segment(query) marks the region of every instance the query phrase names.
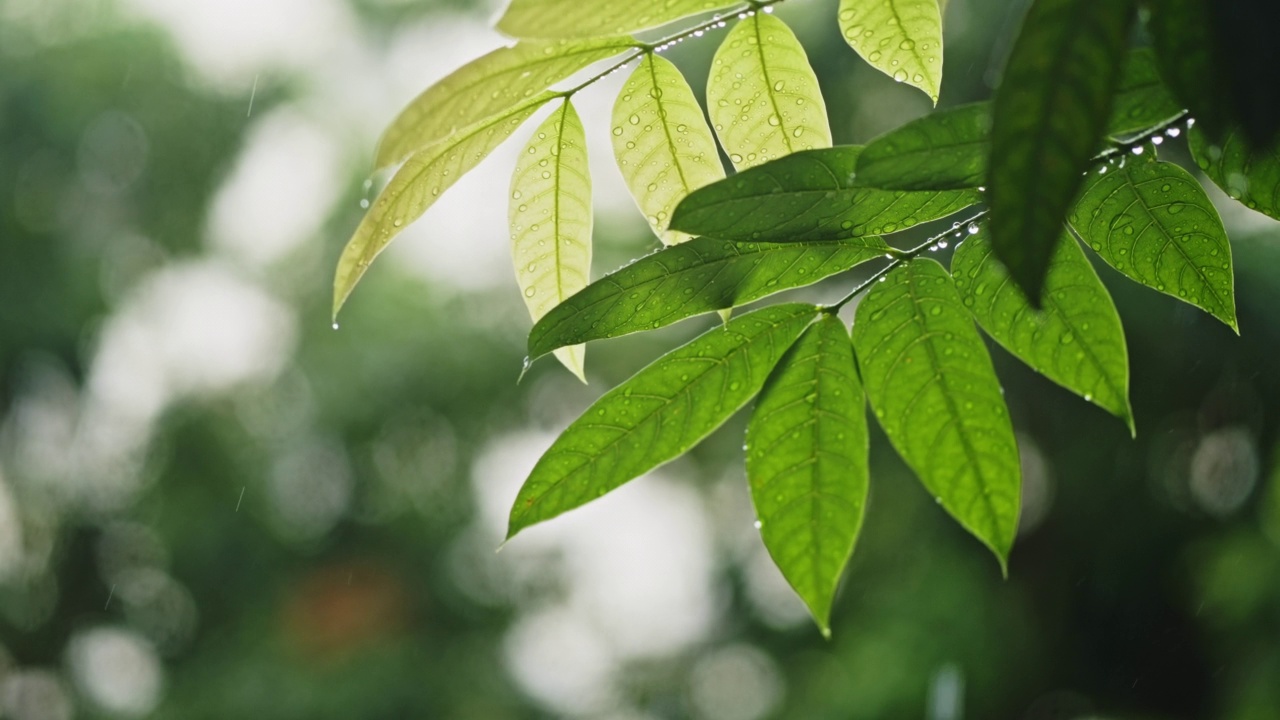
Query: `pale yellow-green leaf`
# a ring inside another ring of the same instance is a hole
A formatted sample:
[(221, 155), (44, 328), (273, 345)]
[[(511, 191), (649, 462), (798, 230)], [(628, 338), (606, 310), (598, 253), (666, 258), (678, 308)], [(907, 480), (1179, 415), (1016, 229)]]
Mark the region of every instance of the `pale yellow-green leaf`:
[[(591, 259), (592, 205), (585, 132), (580, 118), (567, 99), (537, 130), (518, 159), (512, 182), (509, 212), (512, 256), (518, 283), (533, 320), (537, 321), (553, 308), (588, 285)], [(584, 382), (584, 344), (556, 349), (556, 358)]]
[(406, 107), (383, 134), (376, 162), (378, 169), (394, 165), (420, 149), (444, 139), (456, 131), (504, 112), (595, 62), (610, 58), (635, 46), (635, 41), (625, 37), (608, 37), (590, 40), (550, 40), (526, 41), (495, 50), (469, 63), (426, 90)]
[(666, 230), (675, 206), (692, 191), (725, 177), (713, 136), (693, 92), (678, 69), (669, 60), (649, 54), (627, 80), (613, 109), (612, 134), (613, 147), (620, 170), (634, 198), (653, 229), (666, 245), (672, 245), (689, 239), (690, 235)]
[(517, 105), (505, 113), (462, 130), (446, 140), (427, 147), (409, 158), (374, 202), (344, 249), (335, 272), (333, 312), (335, 316), (372, 262), (406, 226), (418, 218), (450, 187), (463, 175), (473, 168), (509, 136), (540, 107), (557, 96), (548, 92)]
[(896, 80), (920, 88), (937, 104), (942, 76), (943, 56), (941, 10), (937, 0), (841, 0), (839, 8), (839, 24), (846, 41), (870, 64)]
[(525, 38), (584, 38), (624, 34), (657, 27), (697, 14), (741, 5), (740, 0), (513, 0), (498, 22), (497, 29), (510, 36)]
[(832, 141), (825, 104), (815, 75), (802, 45), (786, 24), (770, 14), (757, 13), (737, 23), (716, 53), (707, 85), (707, 99), (711, 121), (722, 145), (736, 168), (742, 170), (798, 151), (831, 147)]

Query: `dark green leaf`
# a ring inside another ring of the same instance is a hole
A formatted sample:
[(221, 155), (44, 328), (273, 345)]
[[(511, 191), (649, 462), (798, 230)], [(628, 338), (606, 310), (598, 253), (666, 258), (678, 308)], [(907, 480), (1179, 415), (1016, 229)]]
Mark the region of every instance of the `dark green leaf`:
[(1207, 0), (1160, 0), (1146, 4), (1150, 13), (1147, 25), (1152, 37), (1160, 72), (1168, 88), (1181, 105), (1189, 109), (1202, 128), (1208, 129), (1216, 140), (1226, 132), (1229, 99), (1225, 78), (1217, 68), (1211, 12)]
[(829, 615), (839, 580), (852, 551), (862, 523), (868, 488), (868, 436), (864, 394), (856, 372), (852, 345), (842, 320), (828, 315), (806, 331), (771, 374), (754, 412), (747, 433), (746, 470), (763, 540), (777, 566), (810, 610), (825, 635), (829, 635)]
[(1107, 135), (1123, 135), (1140, 131), (1164, 122), (1180, 113), (1183, 108), (1172, 96), (1162, 80), (1157, 69), (1155, 55), (1150, 49), (1142, 48), (1130, 52), (1126, 60), (1123, 73), (1116, 89), (1111, 115), (1107, 125)]
[(812, 305), (788, 304), (772, 306), (738, 317), (662, 357), (599, 399), (557, 439), (539, 461), (519, 492), (510, 514), (508, 538), (525, 528), (582, 505), (688, 451), (758, 393), (773, 367), (809, 324), (817, 319), (818, 309)]
[(571, 41), (528, 41), (495, 50), (467, 64), (425, 91), (407, 106), (384, 133), (378, 149), (377, 168), (383, 168), (396, 164), (415, 152), (444, 139), (460, 130), (504, 112), (595, 62), (615, 56), (636, 45), (632, 38), (612, 37), (592, 40)]
[(992, 550), (1005, 568), (1016, 530), (1020, 504), (1020, 475), (1018, 450), (1001, 391), (986, 348), (948, 273), (930, 259), (916, 259), (888, 274), (858, 306), (853, 331), (853, 341), (869, 401), (888, 438), (940, 505)]
[(869, 187), (900, 190), (946, 190), (978, 187), (985, 183), (987, 162), (990, 151), (990, 105), (984, 102), (966, 105), (939, 111), (910, 122), (876, 139), (866, 146), (857, 161), (857, 179), (859, 184)]
[(950, 215), (982, 200), (977, 191), (911, 192), (881, 190), (857, 185), (855, 171), (861, 146), (847, 146), (802, 152), (748, 170), (694, 192), (677, 207), (671, 227), (690, 233), (737, 240), (771, 242), (822, 241), (885, 234)]
[(1229, 196), (1250, 208), (1280, 220), (1280, 143), (1265, 151), (1252, 153), (1239, 133), (1228, 133), (1220, 146), (1210, 142), (1197, 125), (1190, 131), (1188, 140), (1193, 157), (1201, 169)]
[(952, 275), (963, 300), (985, 331), (1014, 355), (1045, 376), (1124, 420), (1133, 431), (1133, 418), (1128, 396), (1128, 355), (1120, 319), (1110, 296), (1077, 242), (1065, 230), (1047, 272), (1041, 312), (1034, 309), (994, 255), (985, 231), (969, 236), (957, 249), (952, 260)]
[(1034, 0), (1007, 63), (1005, 74), (993, 104), (991, 157), (988, 175), (991, 239), (997, 255), (1034, 303), (1038, 303), (1045, 274), (1065, 217), (1080, 188), (1105, 131), (1115, 88), (1122, 66), (1134, 9), (1132, 0)]
[(530, 99), (497, 116), (476, 124), (416, 153), (402, 166), (372, 205), (341, 254), (335, 274), (333, 313), (335, 317), (348, 297), (375, 259), (402, 231), (430, 208), (442, 194), (487, 156), (537, 110), (556, 96), (548, 91)]
[(697, 14), (730, 7), (740, 4), (737, 0), (664, 0), (657, 2), (649, 0), (513, 0), (497, 23), (497, 30), (514, 37), (529, 38), (586, 38), (625, 34), (657, 27)]
[(787, 289), (808, 285), (890, 252), (887, 246), (876, 236), (841, 242), (801, 243), (739, 243), (711, 238), (700, 238), (664, 249), (640, 259), (599, 280), (552, 310), (532, 329), (528, 343), (529, 358), (535, 359), (559, 347), (656, 328), (699, 314), (738, 306)]
[(1071, 214), (1071, 224), (1090, 247), (1112, 266), (1136, 281), (1204, 309), (1237, 331), (1230, 244), (1217, 212), (1197, 181), (1183, 169), (1170, 163), (1136, 161), (1095, 176)]
[(841, 0), (839, 8), (839, 25), (846, 42), (870, 64), (896, 81), (909, 84), (925, 92), (936, 105), (942, 78), (943, 55), (942, 8), (936, 0)]
[(825, 102), (803, 46), (785, 23), (770, 14), (756, 13), (736, 24), (715, 54), (707, 86), (707, 104), (710, 117), (722, 145), (736, 168), (742, 170), (798, 151), (830, 147), (832, 142)]

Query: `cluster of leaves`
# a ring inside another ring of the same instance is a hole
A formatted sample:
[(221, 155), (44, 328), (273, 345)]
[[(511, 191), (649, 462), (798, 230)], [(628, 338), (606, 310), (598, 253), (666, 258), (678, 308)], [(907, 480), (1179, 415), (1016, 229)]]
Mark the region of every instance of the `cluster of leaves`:
[[(582, 377), (585, 343), (665, 326), (699, 314), (722, 311), (726, 323), (667, 354), (600, 398), (547, 449), (520, 491), (510, 515), (509, 535), (590, 501), (689, 450), (755, 398), (747, 435), (746, 469), (763, 539), (778, 566), (825, 631), (835, 589), (860, 531), (868, 488), (867, 402), (885, 434), (937, 502), (1006, 565), (1020, 514), (1019, 454), (999, 382), (979, 329), (1041, 374), (1135, 427), (1128, 397), (1128, 359), (1120, 317), (1079, 241), (1126, 277), (1203, 309), (1236, 330), (1230, 245), (1216, 210), (1192, 174), (1155, 156), (1158, 145), (1181, 134), (1203, 107), (1214, 119), (1189, 130), (1191, 152), (1209, 178), (1250, 207), (1280, 219), (1280, 159), (1268, 128), (1250, 129), (1207, 82), (1201, 0), (1169, 0), (1142, 11), (1155, 49), (1129, 47), (1140, 12), (1136, 0), (1035, 0), (1027, 12), (994, 100), (937, 111), (861, 146), (833, 147), (825, 105), (803, 47), (785, 24), (769, 13), (776, 1), (513, 0), (497, 27), (519, 41), (472, 62), (421, 95), (392, 123), (377, 154), (380, 168), (403, 163), (359, 226), (338, 263), (335, 314), (371, 262), (404, 227), (543, 106), (555, 105), (519, 157), (510, 192), (511, 243), (517, 278), (535, 323), (528, 340), (529, 361), (550, 353)], [(591, 196), (584, 131), (572, 97), (607, 74), (632, 65), (609, 128), (619, 169), (663, 248), (591, 283)], [(841, 0), (836, 19), (850, 46), (877, 69), (938, 99), (942, 74), (942, 14), (938, 0)], [(728, 320), (730, 309), (876, 261), (882, 266), (835, 304), (774, 303)], [(704, 109), (676, 66), (658, 54), (666, 46), (733, 23), (713, 60)], [(896, 249), (883, 237), (971, 209), (967, 218), (913, 249)], [(718, 13), (655, 43), (627, 35), (702, 14)], [(568, 90), (547, 89), (594, 64), (612, 59), (614, 64)], [(949, 271), (924, 253), (958, 240)], [(836, 312), (862, 294), (850, 332)]]

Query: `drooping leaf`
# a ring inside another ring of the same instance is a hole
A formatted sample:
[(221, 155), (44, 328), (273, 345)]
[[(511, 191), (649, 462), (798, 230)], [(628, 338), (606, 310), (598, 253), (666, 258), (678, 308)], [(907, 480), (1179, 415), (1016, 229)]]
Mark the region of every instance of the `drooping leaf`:
[(773, 242), (824, 241), (890, 233), (949, 215), (981, 201), (981, 194), (971, 190), (906, 192), (861, 187), (854, 173), (861, 147), (843, 146), (822, 150), (804, 151), (750, 169), (693, 193), (678, 206), (671, 227), (690, 233), (735, 240)]
[(1250, 208), (1280, 220), (1280, 143), (1264, 151), (1251, 152), (1243, 138), (1236, 132), (1227, 133), (1221, 145), (1214, 145), (1197, 126), (1190, 130), (1188, 140), (1193, 157), (1200, 168), (1229, 196)]
[(1237, 331), (1230, 244), (1217, 212), (1199, 184), (1188, 172), (1171, 163), (1138, 161), (1095, 175), (1071, 214), (1070, 222), (1085, 242), (1113, 267), (1136, 281), (1201, 308)]
[[(592, 223), (591, 189), (584, 127), (571, 103), (567, 100), (537, 130), (519, 159), (513, 176), (509, 214), (513, 258), (518, 284), (535, 323), (564, 300), (588, 285), (592, 251), (591, 239)], [(556, 357), (585, 383), (584, 367), (585, 347), (578, 345), (556, 349)]]
[(337, 266), (334, 284), (334, 316), (374, 260), (406, 226), (416, 220), (450, 187), (462, 176), (472, 169), (534, 113), (556, 95), (548, 92), (521, 103), (500, 115), (476, 124), (416, 153), (403, 165), (372, 205), (344, 249)]
[(650, 54), (639, 65), (627, 81), (613, 109), (613, 148), (622, 174), (638, 205), (656, 234), (668, 245), (685, 241), (689, 236), (667, 230), (677, 202), (694, 190), (724, 178), (715, 141), (693, 92), (678, 69), (665, 58)]
[(771, 14), (756, 13), (739, 22), (725, 39), (714, 58), (707, 86), (707, 99), (710, 118), (722, 145), (736, 168), (742, 170), (802, 150), (831, 147), (832, 142), (824, 99), (803, 47), (788, 26)]
[(991, 239), (997, 255), (1034, 304), (1038, 303), (1045, 273), (1063, 222), (1103, 137), (1134, 14), (1134, 0), (1033, 0), (1010, 56), (992, 107), (992, 150), (988, 173)]
[(538, 462), (515, 499), (509, 520), (508, 539), (527, 527), (578, 507), (686, 452), (748, 402), (757, 393), (780, 358), (818, 314), (816, 306), (800, 304), (774, 305), (742, 316), (712, 330), (664, 356), (600, 398), (558, 438)]
[(862, 523), (868, 489), (868, 435), (864, 393), (855, 369), (853, 348), (842, 320), (829, 315), (807, 329), (770, 375), (749, 423), (746, 447), (746, 470), (762, 537), (776, 565), (810, 610), (824, 634), (829, 635), (829, 615), (839, 580), (852, 551)]
[(379, 146), (376, 166), (382, 168), (396, 164), (415, 152), (447, 137), (461, 129), (503, 113), (591, 64), (617, 55), (635, 46), (635, 40), (623, 37), (608, 37), (598, 39), (570, 41), (526, 41), (495, 50), (469, 63), (425, 91), (405, 108), (385, 132)]
[(1173, 98), (1160, 76), (1153, 51), (1148, 48), (1140, 48), (1130, 52), (1126, 59), (1123, 73), (1116, 89), (1111, 115), (1107, 125), (1107, 135), (1122, 135), (1139, 131), (1159, 124), (1177, 115), (1183, 107)]
[(512, 37), (527, 38), (585, 38), (624, 34), (658, 27), (697, 14), (741, 5), (738, 0), (593, 0), (513, 0), (497, 23), (498, 30)]
[(881, 136), (868, 144), (859, 157), (857, 165), (858, 182), (868, 187), (901, 190), (946, 190), (978, 187), (986, 183), (986, 169), (990, 147), (990, 105), (984, 102), (960, 106), (939, 111), (910, 122)]
[(872, 259), (883, 256), (890, 250), (878, 236), (838, 242), (742, 243), (705, 237), (656, 251), (596, 281), (555, 308), (533, 327), (528, 340), (528, 357), (534, 360), (555, 348), (662, 327), (696, 315), (744, 304), (785, 290), (808, 285)]
[(952, 276), (964, 302), (984, 330), (996, 341), (1041, 374), (1124, 420), (1132, 432), (1134, 425), (1128, 394), (1128, 358), (1121, 320), (1106, 289), (1074, 238), (1064, 231), (1046, 275), (1042, 310), (1035, 310), (995, 256), (985, 231), (967, 237), (952, 257)]
[(1159, 71), (1165, 83), (1181, 105), (1189, 109), (1201, 127), (1208, 130), (1213, 139), (1221, 138), (1226, 132), (1229, 100), (1224, 75), (1218, 70), (1209, 1), (1204, 0), (1162, 0), (1146, 4), (1149, 14), (1147, 27), (1151, 34)]
[(907, 83), (925, 92), (936, 105), (939, 96), (943, 62), (942, 29), (942, 9), (936, 0), (841, 0), (839, 8), (839, 22), (842, 33), (849, 45), (874, 67), (898, 81)]
[(929, 259), (915, 259), (888, 274), (883, 283), (877, 283), (857, 308), (852, 339), (868, 398), (891, 443), (942, 507), (993, 551), (1004, 568), (1016, 531), (1020, 502), (1020, 476), (1018, 451), (1005, 403), (986, 348), (950, 277), (940, 265)]

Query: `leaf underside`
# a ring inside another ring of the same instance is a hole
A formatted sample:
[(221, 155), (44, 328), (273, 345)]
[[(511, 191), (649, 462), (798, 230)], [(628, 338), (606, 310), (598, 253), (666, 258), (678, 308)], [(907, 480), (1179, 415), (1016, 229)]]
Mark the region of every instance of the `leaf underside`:
[(890, 250), (877, 236), (841, 242), (743, 243), (703, 237), (650, 254), (607, 275), (549, 312), (530, 332), (527, 355), (534, 360), (555, 348), (662, 327), (695, 315), (731, 308), (789, 289), (808, 285), (867, 261), (884, 256)]
[(1231, 249), (1220, 218), (1199, 183), (1186, 171), (1172, 163), (1135, 161), (1095, 176), (1072, 212), (1070, 222), (1083, 240), (1113, 267), (1135, 281), (1204, 309), (1238, 332), (1235, 310)]
[(992, 148), (988, 174), (991, 239), (997, 255), (1034, 303), (1039, 301), (1044, 277), (1065, 217), (1082, 184), (1082, 174), (1090, 168), (1111, 111), (1113, 91), (1122, 68), (1129, 30), (1134, 14), (1133, 0), (1034, 0), (1011, 53), (992, 107)]
[(445, 141), (432, 145), (410, 157), (384, 189), (360, 223), (339, 259), (335, 275), (333, 312), (335, 316), (374, 260), (404, 228), (422, 215), (455, 182), (478, 164), (538, 109), (555, 97), (552, 93), (543, 93), (510, 109), (505, 113), (468, 128)]
[(985, 231), (970, 236), (956, 249), (951, 266), (953, 278), (963, 301), (985, 331), (1002, 346), (1039, 373), (1125, 421), (1133, 432), (1133, 418), (1128, 396), (1129, 373), (1127, 350), (1120, 318), (1110, 296), (1078, 243), (1064, 230), (1046, 276), (1042, 310), (1036, 311), (996, 258)]
[[(512, 181), (509, 211), (512, 257), (519, 288), (535, 323), (555, 306), (588, 285), (592, 252), (592, 194), (584, 128), (572, 104), (568, 100), (537, 129), (518, 159)], [(576, 345), (556, 350), (556, 356), (567, 368), (585, 382), (585, 347)]]
[(680, 71), (669, 60), (652, 54), (645, 57), (626, 82), (614, 107), (612, 137), (615, 156), (622, 174), (641, 211), (664, 244), (671, 245), (686, 241), (690, 236), (667, 229), (677, 203), (694, 190), (724, 178), (717, 148), (700, 106)]
[(824, 634), (829, 634), (829, 615), (840, 577), (853, 550), (862, 522), (868, 490), (868, 434), (864, 393), (857, 375), (850, 337), (841, 319), (829, 315), (807, 329), (771, 374), (755, 408), (747, 431), (746, 470), (763, 540), (779, 570), (808, 607)]
[(839, 8), (839, 25), (846, 42), (870, 64), (893, 79), (913, 86), (925, 92), (936, 106), (940, 90), (943, 60), (942, 9), (936, 0), (841, 0)]
[(590, 0), (513, 0), (497, 23), (497, 29), (508, 36), (523, 38), (586, 38), (624, 34), (658, 27), (693, 15), (731, 7), (741, 3), (736, 0)]
[(528, 41), (495, 50), (469, 63), (429, 88), (409, 104), (385, 131), (379, 145), (376, 167), (383, 168), (399, 163), (418, 150), (445, 139), (459, 130), (505, 112), (591, 64), (617, 55), (635, 46), (635, 41), (624, 36), (578, 41)]
[(527, 527), (578, 507), (686, 452), (755, 396), (780, 358), (819, 313), (815, 305), (780, 304), (746, 314), (708, 332), (664, 356), (600, 398), (554, 442), (538, 462), (518, 494), (510, 514), (508, 539)]
[(723, 147), (736, 169), (742, 170), (798, 151), (831, 147), (832, 141), (824, 99), (803, 47), (788, 26), (771, 14), (756, 13), (736, 24), (714, 56), (707, 87), (707, 100), (710, 119)]
[(1188, 139), (1192, 154), (1197, 164), (1227, 195), (1248, 207), (1276, 219), (1280, 219), (1280, 144), (1274, 145), (1265, 151), (1252, 152), (1239, 132), (1227, 133), (1221, 145), (1212, 144), (1198, 126), (1191, 129)]
[(863, 187), (858, 184), (855, 172), (861, 146), (844, 146), (821, 150), (805, 151), (750, 169), (691, 194), (678, 206), (671, 227), (690, 233), (737, 240), (769, 242), (826, 241), (886, 234), (947, 216), (981, 201), (980, 193), (970, 190), (907, 192)]
[(1017, 527), (1021, 489), (1018, 451), (1005, 403), (986, 348), (948, 273), (930, 259), (915, 259), (888, 274), (883, 283), (877, 283), (857, 308), (852, 336), (866, 392), (876, 416), (892, 444), (938, 503), (971, 533), (991, 549), (1005, 568)]
[(1107, 135), (1122, 135), (1139, 131), (1159, 124), (1175, 116), (1182, 110), (1182, 106), (1175, 100), (1160, 77), (1154, 53), (1148, 48), (1139, 48), (1130, 52), (1126, 59), (1123, 73), (1116, 89), (1111, 115), (1107, 125)]

